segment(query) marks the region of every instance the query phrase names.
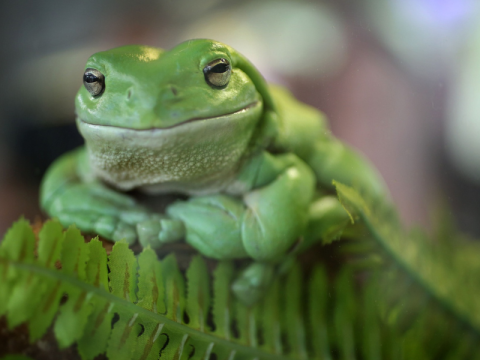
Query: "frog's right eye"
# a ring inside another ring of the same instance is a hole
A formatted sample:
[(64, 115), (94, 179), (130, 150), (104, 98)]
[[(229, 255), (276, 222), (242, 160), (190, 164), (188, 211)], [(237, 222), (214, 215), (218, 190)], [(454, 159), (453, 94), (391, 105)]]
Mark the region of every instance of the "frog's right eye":
[(99, 71), (95, 69), (91, 68), (87, 68), (83, 76), (83, 82), (85, 87), (89, 93), (93, 96), (98, 96), (104, 91), (105, 87), (105, 78), (103, 74)]
[(231, 74), (231, 67), (229, 61), (223, 58), (220, 58), (209, 63), (203, 70), (206, 82), (214, 87), (221, 88), (227, 85), (229, 81)]

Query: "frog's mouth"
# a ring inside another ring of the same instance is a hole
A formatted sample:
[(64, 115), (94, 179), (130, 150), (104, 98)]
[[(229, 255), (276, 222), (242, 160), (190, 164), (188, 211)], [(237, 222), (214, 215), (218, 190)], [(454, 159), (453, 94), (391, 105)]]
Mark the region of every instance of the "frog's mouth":
[(206, 117), (197, 117), (191, 118), (169, 126), (161, 127), (155, 127), (141, 128), (141, 129), (105, 124), (97, 124), (86, 121), (76, 114), (77, 120), (87, 125), (95, 126), (100, 127), (108, 127), (128, 130), (133, 131), (146, 131), (165, 130), (170, 129), (188, 124), (193, 122), (226, 118), (239, 117), (243, 117), (244, 114), (250, 110), (258, 107), (262, 103), (259, 101), (254, 101), (241, 109), (228, 113), (216, 116)]
[(193, 118), (167, 128), (136, 129), (90, 124), (77, 117), (77, 125), (86, 143), (92, 169), (97, 176), (112, 185), (124, 190), (140, 187), (162, 184), (170, 184), (171, 188), (180, 191), (205, 191), (211, 186), (218, 190), (219, 182), (230, 181), (247, 149), (262, 113), (263, 108), (261, 100), (232, 113), (208, 118)]

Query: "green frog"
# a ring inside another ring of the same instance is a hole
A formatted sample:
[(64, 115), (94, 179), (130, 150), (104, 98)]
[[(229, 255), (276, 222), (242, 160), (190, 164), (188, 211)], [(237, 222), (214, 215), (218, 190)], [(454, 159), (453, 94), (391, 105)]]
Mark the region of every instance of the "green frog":
[[(184, 42), (168, 51), (146, 46), (131, 45), (97, 53), (88, 59), (75, 104), (77, 125), (86, 145), (60, 157), (49, 169), (42, 182), (40, 200), (42, 208), (52, 217), (57, 217), (64, 226), (74, 224), (83, 231), (97, 234), (114, 241), (124, 240), (155, 248), (170, 242), (184, 240), (205, 256), (221, 260), (247, 258), (253, 259), (252, 264), (243, 271), (232, 286), (235, 292), (245, 303), (254, 301), (271, 280), (274, 267), (299, 248), (306, 248), (315, 241), (338, 236), (349, 221), (347, 213), (333, 194), (332, 180), (357, 187), (378, 197), (386, 194), (383, 181), (374, 168), (360, 155), (331, 135), (323, 113), (298, 101), (285, 89), (269, 84), (246, 58), (229, 46), (213, 40), (199, 39)], [(180, 193), (189, 197), (171, 203), (164, 213), (156, 213), (141, 205), (126, 192), (134, 189), (150, 194)]]

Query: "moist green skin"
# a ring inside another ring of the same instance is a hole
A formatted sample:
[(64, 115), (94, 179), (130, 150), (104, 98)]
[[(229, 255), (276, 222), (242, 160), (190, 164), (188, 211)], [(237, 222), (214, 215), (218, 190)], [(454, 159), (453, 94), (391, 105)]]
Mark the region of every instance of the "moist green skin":
[[(80, 89), (75, 102), (78, 127), (85, 139), (85, 146), (61, 157), (48, 170), (41, 187), (41, 205), (51, 217), (57, 217), (65, 227), (74, 223), (84, 232), (93, 232), (115, 241), (125, 239), (131, 243), (138, 239), (143, 246), (158, 247), (165, 243), (184, 239), (204, 255), (218, 259), (251, 258), (257, 261), (239, 277), (233, 287), (236, 294), (248, 304), (260, 296), (271, 279), (273, 265), (283, 261), (299, 239), (303, 239), (302, 249), (315, 241), (338, 236), (348, 222), (348, 216), (334, 196), (319, 196), (332, 188), (332, 180), (359, 187), (373, 195), (380, 196), (385, 193), (383, 182), (367, 161), (332, 136), (321, 113), (297, 101), (284, 89), (268, 86), (250, 62), (232, 48), (213, 40), (190, 40), (168, 51), (138, 45), (126, 46), (94, 54), (84, 68), (93, 68), (105, 75), (105, 90), (99, 96), (92, 96), (83, 85)], [(157, 214), (139, 205), (122, 191), (136, 188), (153, 193), (178, 191), (192, 196), (186, 201), (177, 201), (168, 207), (165, 214)], [(232, 70), (228, 84), (221, 87), (211, 86), (205, 79), (203, 70), (210, 62), (222, 58), (229, 62)]]

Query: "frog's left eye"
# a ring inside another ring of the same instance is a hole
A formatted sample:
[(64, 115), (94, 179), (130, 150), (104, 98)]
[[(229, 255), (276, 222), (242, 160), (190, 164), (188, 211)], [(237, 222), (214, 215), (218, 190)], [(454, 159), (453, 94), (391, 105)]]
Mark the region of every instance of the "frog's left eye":
[(93, 96), (99, 95), (104, 91), (105, 87), (105, 78), (103, 74), (99, 71), (95, 69), (91, 68), (87, 68), (84, 73), (83, 80), (84, 85), (88, 92)]
[(203, 70), (206, 82), (216, 87), (222, 87), (227, 85), (229, 81), (231, 73), (231, 66), (227, 59), (222, 58), (213, 61), (208, 64)]

